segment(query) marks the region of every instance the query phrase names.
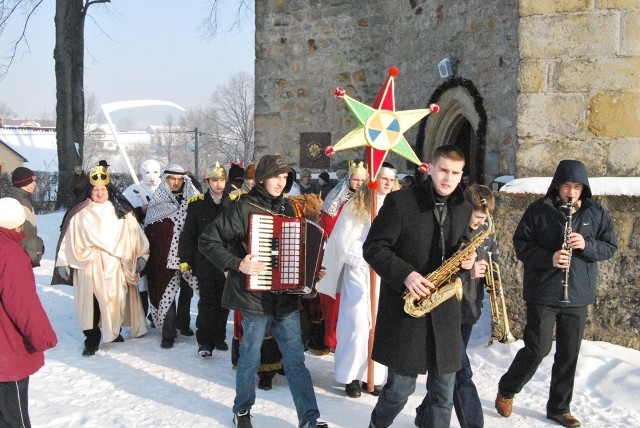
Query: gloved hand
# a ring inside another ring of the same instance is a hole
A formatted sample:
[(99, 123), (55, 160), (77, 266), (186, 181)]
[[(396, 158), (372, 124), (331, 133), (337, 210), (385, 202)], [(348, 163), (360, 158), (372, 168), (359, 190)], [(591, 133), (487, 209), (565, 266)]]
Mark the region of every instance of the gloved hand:
[(70, 275), (70, 270), (69, 266), (65, 266), (67, 265), (63, 266), (58, 266), (57, 269), (59, 276), (65, 280), (65, 281), (69, 279)]
[(146, 266), (147, 261), (142, 257), (138, 257), (136, 263), (136, 273), (140, 273)]
[(191, 267), (188, 262), (183, 262), (181, 263), (180, 264), (180, 269), (181, 273), (183, 273), (190, 272), (192, 268)]

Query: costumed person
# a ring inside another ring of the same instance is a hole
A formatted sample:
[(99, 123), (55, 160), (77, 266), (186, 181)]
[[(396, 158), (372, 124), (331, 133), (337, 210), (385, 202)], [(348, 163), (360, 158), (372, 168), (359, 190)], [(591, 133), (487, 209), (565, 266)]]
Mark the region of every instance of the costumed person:
[(241, 188), (233, 190), (228, 196), (233, 200), (237, 199), (241, 194), (248, 193), (252, 189), (255, 184), (255, 174), (256, 166), (254, 163), (247, 166), (244, 171), (244, 179)]
[(197, 278), (199, 291), (198, 312), (196, 320), (196, 338), (198, 345), (198, 354), (204, 357), (210, 357), (214, 349), (225, 351), (229, 350), (226, 341), (226, 328), (229, 310), (220, 306), (225, 282), (225, 275), (198, 250), (198, 238), (208, 224), (214, 221), (216, 217), (230, 206), (232, 202), (225, 190), (227, 174), (224, 168), (218, 162), (209, 167), (205, 173), (203, 182), (208, 189), (207, 193), (196, 195), (188, 201), (188, 208), (183, 231), (179, 241), (179, 250), (181, 271), (191, 273)]
[[(337, 324), (337, 346), (335, 350), (335, 368), (334, 377), (337, 382), (345, 385), (345, 392), (350, 397), (356, 398), (361, 396), (361, 390), (367, 390), (369, 332), (372, 326), (370, 268), (363, 258), (362, 246), (371, 226), (371, 191), (367, 185), (362, 185), (355, 193), (354, 197), (346, 203), (329, 239), (326, 246), (323, 263), (327, 273), (317, 284), (316, 290), (333, 298), (338, 290), (341, 294)], [(393, 190), (399, 190), (396, 178), (396, 170), (389, 164), (383, 164), (376, 179), (376, 206), (379, 210), (388, 194)], [(386, 379), (386, 367), (378, 363), (374, 363), (374, 395), (378, 395)], [(379, 278), (377, 279), (375, 296), (379, 296)], [(361, 382), (365, 383), (361, 389)]]
[(31, 169), (24, 167), (18, 167), (11, 174), (12, 186), (8, 188), (5, 196), (17, 200), (23, 207), (26, 216), (26, 220), (23, 226), (23, 232), (26, 236), (21, 240), (20, 245), (27, 253), (31, 259), (32, 263), (32, 267), (39, 267), (45, 249), (43, 240), (37, 234), (36, 217), (31, 198), (37, 185), (35, 173)]
[(88, 356), (94, 355), (99, 348), (101, 337), (103, 343), (124, 341), (121, 331), (122, 326), (131, 326), (131, 337), (138, 337), (148, 333), (146, 322), (137, 288), (139, 273), (145, 267), (149, 252), (149, 243), (135, 216), (132, 206), (126, 199), (110, 182), (110, 174), (99, 166), (89, 174), (90, 185), (66, 214), (58, 243), (53, 284), (66, 283), (73, 285), (76, 314), (81, 328), (85, 336), (83, 355)]
[(110, 166), (107, 161), (103, 159), (104, 160), (99, 160), (98, 164), (96, 165), (102, 167), (104, 172), (108, 171), (108, 169)]
[[(473, 374), (467, 348), (473, 327), (480, 317), (483, 304), (486, 272), (489, 268), (489, 252), (493, 262), (497, 261), (499, 254), (495, 234), (491, 233), (477, 249), (477, 258), (472, 268), (468, 271), (463, 272), (460, 276), (463, 282), (463, 293), (461, 303), (461, 332), (462, 338), (461, 347), (462, 367), (456, 374), (453, 398), (454, 409), (461, 428), (482, 428), (484, 424), (482, 405), (475, 385), (472, 378)], [(491, 189), (483, 185), (473, 184), (466, 187), (464, 191), (464, 197), (472, 205), (473, 210), (469, 225), (472, 240), (480, 232), (486, 229), (487, 211), (491, 216), (495, 208), (495, 199)], [(426, 399), (416, 410), (416, 426), (421, 427), (426, 405)], [(486, 212), (482, 203), (483, 199), (487, 205)]]
[[(463, 153), (454, 145), (437, 147), (428, 172), (429, 178), (421, 184), (389, 194), (372, 225), (363, 247), (364, 258), (381, 278), (380, 294), (372, 356), (373, 360), (388, 367), (387, 381), (371, 414), (370, 428), (390, 427), (414, 391), (418, 375), (427, 373), (426, 385), (428, 397), (422, 427), (448, 428), (451, 420), (455, 374), (461, 367), (460, 302), (455, 298), (446, 299), (423, 316), (415, 317), (405, 312), (405, 292), (418, 301), (432, 295), (435, 285), (424, 276), (436, 270), (452, 256), (466, 238), (472, 207), (464, 198), (460, 183), (465, 162)], [(466, 256), (462, 262), (456, 262), (456, 268), (471, 269), (475, 260), (475, 253)]]
[(581, 422), (571, 414), (571, 403), (579, 352), (590, 305), (596, 301), (597, 262), (610, 259), (617, 249), (612, 222), (605, 208), (593, 199), (586, 169), (583, 163), (577, 160), (562, 160), (558, 165), (546, 194), (528, 206), (514, 233), (513, 242), (517, 258), (524, 263), (523, 296), (526, 303), (527, 317), (524, 332), (524, 348), (519, 350), (507, 371), (499, 381), (495, 406), (500, 416), (509, 417), (512, 412), (513, 398), (533, 376), (542, 361), (551, 351), (554, 338), (556, 342), (556, 351), (552, 368), (549, 393), (546, 409), (546, 417), (565, 427), (579, 427)]
[[(151, 197), (161, 182), (160, 173), (161, 175), (161, 168), (159, 162), (153, 159), (149, 159), (142, 162), (139, 169), (140, 177), (139, 185), (134, 183), (127, 187), (123, 193), (124, 195), (134, 208), (137, 217), (140, 224), (143, 225), (146, 214)], [(149, 304), (148, 297), (148, 287), (146, 275), (146, 270), (142, 272), (138, 287), (145, 315), (148, 313), (148, 308)]]
[(206, 228), (199, 240), (199, 250), (228, 275), (223, 296), (223, 307), (242, 311), (243, 336), (240, 345), (236, 374), (236, 395), (232, 409), (235, 426), (245, 428), (252, 426), (250, 413), (256, 398), (256, 374), (260, 365), (262, 344), (266, 333), (270, 331), (277, 343), (282, 355), (286, 374), (301, 428), (326, 427), (327, 423), (318, 421), (319, 413), (310, 373), (304, 364), (304, 349), (301, 337), (300, 314), (300, 296), (296, 294), (247, 291), (247, 275), (256, 275), (265, 269), (264, 263), (257, 260), (257, 254), (247, 254), (250, 214), (255, 213), (298, 217), (299, 213), (295, 206), (283, 196), (290, 167), (280, 155), (264, 155), (256, 166), (256, 185), (249, 193), (240, 197), (233, 205)]
[[(171, 164), (163, 172), (163, 179), (151, 198), (145, 219), (145, 231), (150, 243), (150, 251), (147, 274), (151, 315), (154, 325), (162, 331), (161, 348), (168, 349), (173, 347), (178, 329), (184, 336), (191, 336), (195, 334), (190, 327), (190, 305), (194, 290), (198, 287), (196, 277), (180, 270), (179, 239), (183, 229), (187, 213), (188, 200), (199, 194), (182, 166)], [(178, 304), (175, 299), (179, 290)]]
[(29, 376), (38, 371), (44, 364), (44, 351), (56, 346), (58, 340), (37, 294), (35, 280), (30, 258), (21, 248), (20, 241), (26, 236), (21, 232), (26, 219), (22, 205), (14, 199), (5, 197), (0, 199), (0, 427), (31, 427), (28, 405)]
[[(348, 200), (350, 200), (356, 190), (360, 188), (367, 178), (368, 174), (366, 166), (363, 162), (349, 161), (347, 176), (338, 182), (325, 198), (321, 209), (320, 224), (329, 238), (330, 238), (333, 228), (339, 217), (343, 207)], [(319, 334), (323, 334), (322, 347), (334, 352), (337, 345), (336, 330), (340, 297), (340, 293), (335, 283), (336, 291), (335, 298), (321, 292), (318, 295), (321, 316), (324, 323), (317, 324), (312, 321), (311, 341), (314, 342), (314, 338)]]

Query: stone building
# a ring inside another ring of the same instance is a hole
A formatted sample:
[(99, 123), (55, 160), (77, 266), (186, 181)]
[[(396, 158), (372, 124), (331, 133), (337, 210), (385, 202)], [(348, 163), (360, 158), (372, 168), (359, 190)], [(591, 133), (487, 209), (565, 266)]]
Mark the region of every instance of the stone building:
[[(348, 95), (371, 106), (392, 64), (400, 69), (395, 88), (397, 110), (424, 108), (437, 101), (442, 111), (430, 115), (404, 135), (422, 160), (428, 160), (435, 147), (454, 143), (463, 149), (468, 160), (465, 173), (469, 180), (489, 185), (497, 176), (551, 176), (559, 160), (567, 158), (583, 160), (591, 176), (640, 176), (640, 2), (636, 0), (392, 0), (256, 0), (255, 124), (256, 156), (278, 151), (296, 166), (335, 170), (343, 160), (363, 157), (362, 149), (337, 153), (331, 161), (319, 154), (317, 147), (336, 143), (357, 125), (343, 104), (333, 96), (336, 87), (343, 87)], [(612, 211), (620, 248), (614, 260), (602, 264), (599, 273), (600, 291), (587, 331), (587, 338), (607, 340), (640, 349), (639, 297), (640, 229), (638, 196), (598, 198)], [(505, 225), (500, 237), (505, 257), (505, 283), (515, 286), (511, 293), (516, 329), (521, 328), (523, 309), (520, 297), (521, 269), (514, 257), (510, 236), (532, 195), (500, 195), (496, 222)], [(403, 159), (390, 159), (403, 172), (414, 171)], [(444, 59), (452, 68), (437, 67)]]
[[(448, 1), (402, 0), (256, 0), (256, 86), (255, 123), (257, 156), (276, 150), (298, 165), (305, 162), (305, 133), (320, 134), (333, 145), (356, 125), (343, 105), (332, 96), (336, 87), (343, 87), (349, 95), (371, 106), (392, 64), (401, 69), (396, 81), (396, 109), (424, 108), (435, 100), (442, 110), (407, 132), (406, 137), (421, 158), (427, 159), (435, 147), (451, 142), (461, 146), (469, 159), (466, 173), (472, 181), (489, 183), (499, 175), (531, 176), (551, 175), (558, 159), (569, 157), (584, 160), (593, 176), (640, 176), (640, 5), (637, 0), (456, 0)], [(450, 61), (454, 75), (441, 79), (437, 65), (443, 58)], [(361, 152), (338, 153), (336, 160), (361, 156)], [(412, 170), (403, 162), (397, 161), (401, 170)]]

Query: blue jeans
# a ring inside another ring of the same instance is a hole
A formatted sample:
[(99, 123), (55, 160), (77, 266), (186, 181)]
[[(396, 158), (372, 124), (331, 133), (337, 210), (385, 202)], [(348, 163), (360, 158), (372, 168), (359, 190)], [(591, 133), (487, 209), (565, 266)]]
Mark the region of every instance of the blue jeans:
[(250, 410), (255, 402), (256, 394), (256, 376), (260, 363), (260, 352), (265, 333), (269, 330), (275, 339), (282, 354), (284, 368), (296, 409), (300, 427), (308, 427), (313, 428), (319, 416), (319, 412), (310, 374), (305, 365), (304, 349), (301, 338), (300, 316), (298, 310), (280, 317), (270, 315), (262, 315), (243, 312), (243, 336), (241, 341), (236, 374), (236, 395), (233, 407), (233, 413), (244, 410)]
[[(387, 381), (382, 390), (371, 416), (370, 428), (386, 428), (390, 426), (395, 418), (402, 410), (407, 402), (409, 397), (415, 390), (417, 374), (406, 374), (389, 367)], [(450, 424), (453, 405), (453, 393), (455, 381), (455, 373), (441, 374), (434, 370), (430, 370), (427, 374), (427, 395), (423, 401), (425, 405), (421, 428), (448, 428)]]
[(463, 324), (461, 327), (462, 338), (461, 347), (461, 352), (462, 368), (456, 374), (454, 393), (453, 398), (454, 406), (457, 418), (462, 428), (482, 428), (484, 424), (482, 407), (475, 384), (472, 379), (473, 374), (469, 358), (467, 354), (467, 347), (473, 326), (472, 324)]

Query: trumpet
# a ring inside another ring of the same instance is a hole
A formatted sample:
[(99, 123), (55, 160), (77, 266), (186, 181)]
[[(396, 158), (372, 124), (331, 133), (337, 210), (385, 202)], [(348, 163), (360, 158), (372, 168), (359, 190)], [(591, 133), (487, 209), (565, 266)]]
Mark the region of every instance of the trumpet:
[(491, 336), (488, 344), (491, 345), (495, 339), (502, 343), (510, 343), (517, 340), (510, 331), (509, 323), (499, 266), (496, 262), (492, 260), (492, 253), (487, 251), (489, 266), (487, 270), (485, 279), (487, 290), (489, 295), (492, 323)]

